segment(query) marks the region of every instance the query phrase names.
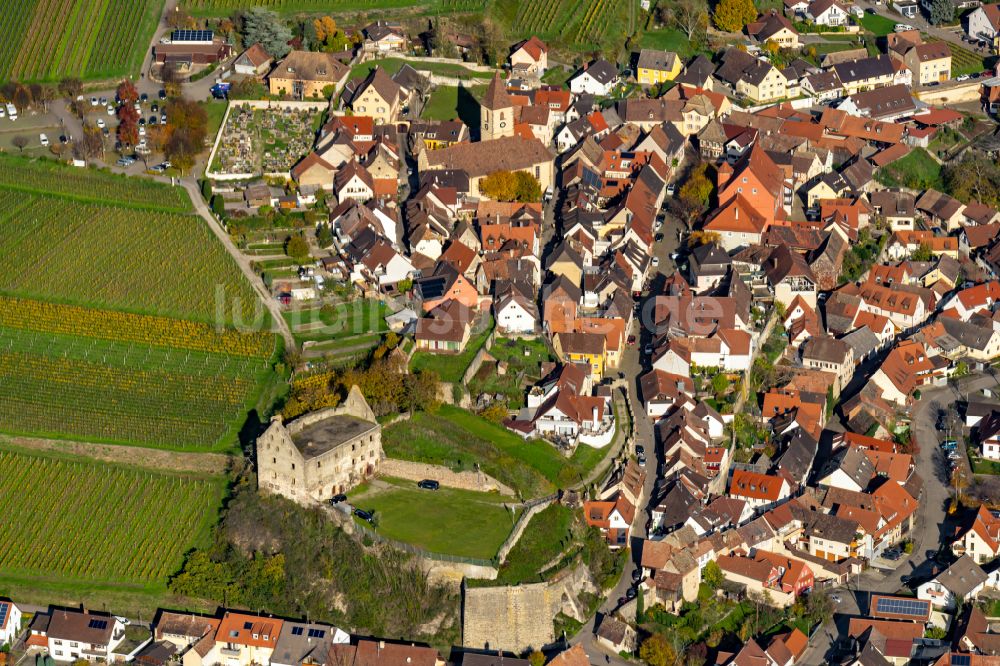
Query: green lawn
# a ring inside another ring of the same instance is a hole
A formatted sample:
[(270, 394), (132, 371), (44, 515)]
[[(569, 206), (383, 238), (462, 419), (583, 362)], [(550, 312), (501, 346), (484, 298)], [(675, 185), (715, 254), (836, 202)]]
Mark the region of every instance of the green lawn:
[(421, 113), (421, 118), (429, 120), (445, 120), (460, 119), (469, 124), (477, 126), (479, 121), (478, 116), (479, 112), (478, 101), (485, 93), (486, 87), (481, 85), (471, 86), (462, 90), (461, 95), (457, 86), (441, 85), (434, 89)]
[(210, 101), (204, 101), (200, 103), (205, 110), (208, 117), (207, 134), (213, 141), (217, 135), (223, 121), (228, 104), (227, 102), (220, 100), (214, 100)]
[(455, 383), (459, 383), (473, 358), (488, 338), (493, 326), (492, 319), (489, 324), (482, 332), (471, 337), (464, 351), (458, 354), (441, 354), (424, 351), (418, 351), (413, 355), (411, 363), (411, 370), (415, 371), (424, 370), (433, 370), (437, 372), (441, 381)]
[(639, 42), (640, 47), (676, 52), (684, 60), (693, 55), (700, 52), (681, 31), (675, 28), (666, 28), (668, 29), (653, 30), (643, 33)]
[(385, 58), (359, 63), (353, 66), (350, 73), (351, 78), (367, 76), (370, 70), (379, 65), (390, 74), (395, 74), (404, 64), (408, 63), (417, 70), (444, 76), (488, 80), (492, 77), (492, 73), (470, 70), (458, 62), (450, 63), (410, 61), (399, 58)]
[[(512, 513), (502, 505), (506, 498), (496, 494), (461, 490), (442, 487), (436, 491), (421, 490), (413, 481), (385, 477), (378, 483), (360, 486), (351, 493), (351, 503), (366, 510), (374, 510), (377, 520), (377, 532), (383, 536), (411, 544), (432, 552), (487, 560), (493, 558), (510, 533), (519, 513)], [(381, 487), (383, 482), (392, 486), (387, 489)]]
[(561, 87), (565, 87), (569, 78), (571, 77), (575, 70), (571, 68), (567, 69), (557, 66), (553, 66), (548, 69), (542, 77), (541, 80), (545, 83), (551, 85), (556, 85)]
[(532, 517), (518, 542), (511, 550), (505, 562), (501, 565), (499, 575), (495, 584), (512, 585), (539, 581), (543, 578), (539, 574), (543, 568), (569, 547), (573, 540), (574, 511), (558, 503), (554, 503)]
[(842, 42), (823, 42), (811, 44), (810, 43), (809, 48), (814, 48), (818, 56), (821, 55), (860, 48), (862, 48), (861, 45), (852, 41), (850, 42), (844, 41)]
[(326, 341), (335, 340), (372, 333), (380, 333), (388, 330), (384, 318), (388, 313), (388, 309), (384, 303), (374, 300), (357, 300), (334, 305), (330, 304), (317, 308), (285, 311), (282, 315), (293, 331), (296, 338), (301, 341)]
[(931, 188), (942, 189), (941, 166), (924, 148), (916, 148), (902, 158), (880, 169), (875, 176), (880, 183), (889, 187), (898, 187), (903, 186), (916, 189), (926, 189)]
[(892, 19), (876, 14), (865, 13), (864, 17), (861, 18), (860, 22), (865, 29), (877, 36), (883, 36), (892, 33), (897, 22)]
[(478, 463), (484, 472), (519, 492), (525, 499), (550, 494), (558, 487), (566, 488), (578, 483), (602, 458), (606, 450), (581, 451), (568, 460), (551, 445), (540, 440), (526, 441), (502, 427), (465, 410), (445, 405), (434, 414), (418, 412), (408, 421), (401, 421), (386, 428), (383, 433), (383, 447), (388, 457), (442, 465), (457, 471), (470, 470)]

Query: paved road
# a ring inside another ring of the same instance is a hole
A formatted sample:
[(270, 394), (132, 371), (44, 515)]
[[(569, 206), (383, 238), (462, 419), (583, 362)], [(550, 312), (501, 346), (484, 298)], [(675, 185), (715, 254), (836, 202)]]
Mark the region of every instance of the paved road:
[(954, 411), (955, 402), (966, 400), (970, 392), (1000, 386), (1000, 381), (994, 374), (973, 376), (945, 386), (925, 388), (912, 408), (911, 427), (916, 439), (918, 450), (915, 456), (915, 471), (924, 482), (913, 531), (910, 535), (914, 543), (913, 553), (900, 559), (894, 571), (886, 572), (873, 568), (852, 579), (846, 588), (832, 592), (842, 600), (836, 605), (837, 616), (818, 631), (803, 659), (803, 663), (812, 666), (827, 663), (832, 642), (838, 634), (846, 635), (847, 618), (867, 612), (871, 593), (894, 593), (907, 586), (902, 581), (904, 575), (925, 581), (935, 574), (937, 565), (927, 555), (936, 553), (943, 544), (949, 543), (956, 524), (947, 517), (947, 505), (952, 495), (949, 485), (947, 465), (939, 446), (942, 435), (935, 426), (939, 409)]
[(645, 415), (637, 380), (644, 372), (644, 359), (641, 349), (651, 340), (648, 317), (652, 315), (651, 299), (661, 285), (664, 276), (672, 274), (676, 268), (669, 256), (679, 246), (679, 232), (685, 227), (681, 221), (668, 215), (662, 229), (663, 238), (655, 243), (653, 254), (659, 258), (659, 269), (654, 270), (650, 288), (639, 301), (642, 306), (630, 333), (636, 336), (637, 343), (624, 351), (619, 369), (628, 385), (628, 394), (633, 416), (634, 440), (644, 447), (647, 457), (646, 476), (640, 507), (633, 522), (631, 556), (617, 585), (608, 592), (598, 611), (570, 641), (570, 645), (582, 645), (592, 664), (606, 663), (621, 666), (631, 663), (596, 642), (594, 631), (600, 616), (614, 613), (618, 608), (618, 601), (632, 585), (632, 576), (639, 564), (642, 543), (645, 538), (652, 493), (660, 471), (662, 452), (658, 449), (651, 420)]

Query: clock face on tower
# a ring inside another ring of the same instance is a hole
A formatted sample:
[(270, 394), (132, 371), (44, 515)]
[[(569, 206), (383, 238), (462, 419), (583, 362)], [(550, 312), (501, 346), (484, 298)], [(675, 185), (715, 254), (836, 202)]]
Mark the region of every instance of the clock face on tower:
[(507, 124), (504, 122), (500, 122), (499, 125), (499, 126), (502, 130), (505, 126)]

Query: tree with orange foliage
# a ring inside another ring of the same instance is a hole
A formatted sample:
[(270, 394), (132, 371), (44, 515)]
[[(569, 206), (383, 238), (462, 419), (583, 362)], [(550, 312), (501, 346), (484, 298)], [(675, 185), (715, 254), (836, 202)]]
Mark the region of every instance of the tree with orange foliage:
[(126, 79), (121, 82), (117, 89), (117, 99), (123, 104), (131, 106), (138, 100), (139, 95), (134, 85), (131, 81)]

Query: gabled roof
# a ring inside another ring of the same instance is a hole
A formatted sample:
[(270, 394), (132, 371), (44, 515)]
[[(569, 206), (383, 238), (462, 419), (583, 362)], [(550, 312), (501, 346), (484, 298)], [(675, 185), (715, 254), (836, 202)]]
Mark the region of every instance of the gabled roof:
[(734, 470), (729, 491), (730, 496), (744, 497), (761, 500), (776, 501), (780, 498), (785, 481), (779, 478), (745, 470)]

